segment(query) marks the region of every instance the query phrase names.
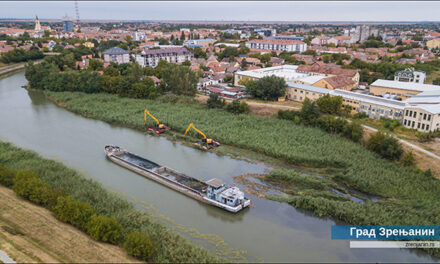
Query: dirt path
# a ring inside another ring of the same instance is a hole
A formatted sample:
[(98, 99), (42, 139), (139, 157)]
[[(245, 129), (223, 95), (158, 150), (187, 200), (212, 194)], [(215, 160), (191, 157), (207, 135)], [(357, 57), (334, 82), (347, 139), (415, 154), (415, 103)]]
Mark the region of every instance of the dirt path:
[[(26, 201), (16, 196), (13, 191), (0, 185), (0, 249), (6, 253), (9, 257), (18, 263), (31, 262), (58, 263), (62, 262), (79, 263), (109, 263), (113, 262), (126, 263), (140, 262), (135, 259), (128, 256), (120, 247), (98, 242), (91, 239), (86, 234), (67, 224), (62, 223), (55, 218), (50, 211)], [(3, 262), (9, 262), (2, 259)]]

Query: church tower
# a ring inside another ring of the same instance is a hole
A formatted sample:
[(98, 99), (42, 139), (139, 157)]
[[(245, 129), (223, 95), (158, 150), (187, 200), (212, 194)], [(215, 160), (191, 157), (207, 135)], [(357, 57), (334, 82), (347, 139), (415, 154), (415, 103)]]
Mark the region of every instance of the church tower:
[(36, 16), (35, 25), (35, 31), (41, 31), (41, 26), (39, 21), (38, 16)]

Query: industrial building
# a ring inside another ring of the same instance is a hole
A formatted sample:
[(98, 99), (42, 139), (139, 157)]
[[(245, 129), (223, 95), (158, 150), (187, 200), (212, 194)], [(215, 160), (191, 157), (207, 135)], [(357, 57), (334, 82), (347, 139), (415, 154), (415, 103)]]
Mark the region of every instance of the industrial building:
[(403, 100), (407, 99), (415, 95), (425, 92), (436, 91), (440, 90), (440, 86), (436, 85), (427, 84), (410, 82), (404, 82), (392, 80), (388, 80), (378, 79), (370, 85), (370, 94), (386, 97), (387, 96)]

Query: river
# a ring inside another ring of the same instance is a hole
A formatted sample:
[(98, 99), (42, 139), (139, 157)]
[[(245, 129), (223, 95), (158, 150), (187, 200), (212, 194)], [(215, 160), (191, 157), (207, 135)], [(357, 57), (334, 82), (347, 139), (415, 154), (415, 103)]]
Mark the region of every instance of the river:
[(140, 210), (146, 210), (154, 214), (158, 219), (196, 243), (210, 249), (213, 253), (233, 259), (257, 262), (422, 262), (439, 261), (419, 250), (381, 249), (349, 249), (349, 241), (336, 241), (330, 239), (330, 228), (336, 222), (327, 218), (319, 218), (309, 213), (286, 204), (262, 199), (250, 196), (255, 207), (236, 214), (232, 214), (194, 200), (118, 166), (106, 159), (103, 150), (105, 145), (114, 144), (125, 148), (132, 152), (200, 179), (205, 180), (216, 177), (232, 184), (234, 176), (247, 173), (263, 173), (269, 169), (263, 164), (237, 160), (173, 143), (162, 137), (151, 136), (135, 130), (115, 126), (99, 121), (82, 117), (59, 107), (47, 100), (41, 92), (24, 90), (21, 86), (26, 84), (24, 73), (20, 72), (0, 80), (0, 139), (37, 152), (44, 157), (58, 160), (103, 184), (108, 189), (135, 203)]

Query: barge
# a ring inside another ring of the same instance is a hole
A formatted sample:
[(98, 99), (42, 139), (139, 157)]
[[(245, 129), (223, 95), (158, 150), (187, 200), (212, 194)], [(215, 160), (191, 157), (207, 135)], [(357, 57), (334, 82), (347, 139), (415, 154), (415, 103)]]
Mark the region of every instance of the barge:
[(105, 153), (108, 159), (119, 165), (168, 187), (192, 198), (197, 200), (223, 209), (227, 211), (235, 213), (240, 211), (250, 205), (250, 200), (243, 195), (245, 194), (236, 187), (227, 186), (222, 180), (215, 178), (204, 182), (181, 173), (168, 167), (160, 165), (147, 159), (143, 158), (117, 146), (109, 145), (105, 147)]

